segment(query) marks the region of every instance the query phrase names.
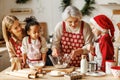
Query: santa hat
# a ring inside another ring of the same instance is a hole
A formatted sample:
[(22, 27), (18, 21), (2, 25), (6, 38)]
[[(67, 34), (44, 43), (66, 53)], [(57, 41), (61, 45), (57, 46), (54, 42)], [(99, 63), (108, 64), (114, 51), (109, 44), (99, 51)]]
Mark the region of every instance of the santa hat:
[(111, 37), (114, 37), (114, 32), (115, 30), (112, 22), (107, 16), (103, 15), (97, 15), (99, 16), (95, 16), (95, 17), (90, 19), (90, 22), (95, 25), (95, 27), (99, 30), (103, 32), (107, 32), (110, 31), (111, 35)]

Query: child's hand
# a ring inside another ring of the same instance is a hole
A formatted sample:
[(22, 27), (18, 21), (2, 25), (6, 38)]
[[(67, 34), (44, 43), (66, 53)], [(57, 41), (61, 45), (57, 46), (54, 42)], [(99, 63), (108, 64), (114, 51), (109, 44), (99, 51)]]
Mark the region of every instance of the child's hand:
[(87, 50), (91, 52), (90, 53), (94, 56), (96, 56), (95, 51), (95, 47), (92, 45), (88, 45)]
[(93, 45), (89, 44), (87, 47), (88, 52), (89, 51), (92, 51)]
[(70, 54), (71, 58), (73, 58), (77, 56), (78, 55), (83, 53), (83, 50), (81, 49), (75, 49), (77, 50), (72, 50)]
[(26, 63), (22, 63), (22, 68), (29, 68), (28, 64)]

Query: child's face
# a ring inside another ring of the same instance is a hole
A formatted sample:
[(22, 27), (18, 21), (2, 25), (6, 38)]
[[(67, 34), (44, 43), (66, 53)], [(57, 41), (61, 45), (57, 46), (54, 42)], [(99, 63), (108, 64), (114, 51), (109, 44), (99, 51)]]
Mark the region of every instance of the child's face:
[(22, 35), (22, 28), (19, 22), (19, 21), (16, 20), (16, 22), (15, 20), (10, 30), (11, 33), (17, 37), (23, 36)]
[(96, 28), (95, 25), (94, 26), (91, 22), (90, 24), (91, 28), (94, 35), (97, 37), (101, 34), (101, 31)]
[(30, 26), (30, 30), (27, 32), (30, 37), (35, 40), (36, 39), (38, 39), (40, 35), (40, 26), (36, 25), (32, 25), (34, 26)]
[(74, 17), (70, 17), (66, 19), (67, 24), (71, 27), (74, 28), (76, 28), (78, 26), (79, 20), (78, 18)]

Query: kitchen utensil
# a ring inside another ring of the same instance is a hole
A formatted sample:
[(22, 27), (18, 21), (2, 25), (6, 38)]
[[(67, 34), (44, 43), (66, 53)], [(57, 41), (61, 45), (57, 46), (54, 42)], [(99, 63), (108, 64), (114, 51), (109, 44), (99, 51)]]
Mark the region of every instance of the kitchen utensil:
[(65, 60), (61, 60), (64, 58), (62, 56), (56, 57), (51, 56), (53, 55), (49, 55), (50, 60), (51, 60), (53, 65), (54, 65), (55, 68), (67, 68), (68, 66), (68, 64)]
[(92, 61), (88, 63), (88, 68), (89, 72), (95, 72), (99, 69), (98, 68), (97, 62), (93, 61)]
[(14, 76), (21, 77), (29, 78), (29, 79), (33, 78), (42, 77), (43, 75), (38, 73), (37, 71), (28, 69), (21, 69), (23, 70), (12, 71), (8, 71), (4, 73)]

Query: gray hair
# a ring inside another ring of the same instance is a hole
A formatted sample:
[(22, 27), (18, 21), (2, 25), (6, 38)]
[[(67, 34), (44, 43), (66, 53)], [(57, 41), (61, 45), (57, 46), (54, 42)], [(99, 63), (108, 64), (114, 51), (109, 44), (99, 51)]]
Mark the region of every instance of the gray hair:
[(74, 17), (78, 17), (76, 18), (81, 19), (82, 18), (82, 14), (79, 9), (74, 6), (69, 6), (67, 7), (66, 7), (62, 14), (62, 19), (65, 20), (69, 17), (71, 16)]

